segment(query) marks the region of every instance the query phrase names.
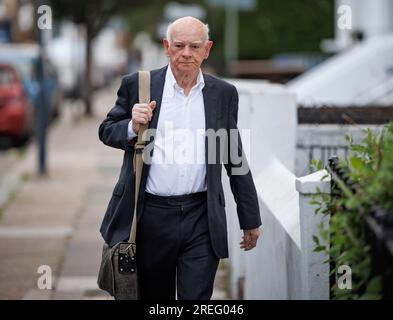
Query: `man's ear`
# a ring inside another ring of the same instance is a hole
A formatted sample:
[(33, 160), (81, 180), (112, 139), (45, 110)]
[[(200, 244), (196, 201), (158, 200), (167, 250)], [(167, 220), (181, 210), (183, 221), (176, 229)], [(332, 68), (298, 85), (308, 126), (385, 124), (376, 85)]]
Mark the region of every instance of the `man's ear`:
[(213, 41), (209, 40), (210, 41), (207, 41), (205, 49), (205, 55), (204, 59), (207, 59), (209, 57), (210, 51), (213, 45)]
[(163, 45), (166, 56), (169, 56), (169, 51), (168, 53), (169, 47), (169, 42), (165, 37), (163, 40)]

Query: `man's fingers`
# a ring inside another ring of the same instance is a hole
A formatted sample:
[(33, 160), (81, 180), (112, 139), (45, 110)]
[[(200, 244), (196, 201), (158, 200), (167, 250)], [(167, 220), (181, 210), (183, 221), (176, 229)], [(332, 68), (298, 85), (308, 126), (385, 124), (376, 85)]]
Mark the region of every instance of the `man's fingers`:
[(240, 244), (240, 248), (246, 250), (244, 251), (248, 251), (256, 247), (258, 236), (259, 238), (259, 235), (254, 233), (247, 232), (246, 231), (242, 237), (242, 241), (238, 244)]
[(257, 240), (259, 237), (259, 235), (253, 234), (251, 236), (251, 240), (253, 241), (257, 241)]
[(243, 245), (244, 245), (248, 246), (253, 245), (255, 246), (257, 242), (258, 241), (249, 241), (247, 242), (243, 241), (238, 244)]
[(151, 120), (152, 115), (147, 112), (143, 111), (145, 112), (136, 113), (133, 115), (133, 119), (141, 119), (146, 122)]
[(145, 115), (150, 116), (152, 115), (152, 111), (147, 107), (142, 107), (144, 108), (138, 108), (133, 111), (133, 114), (136, 115), (142, 115), (140, 116)]
[(134, 118), (133, 119), (134, 122), (140, 124), (145, 124), (149, 121), (148, 120), (147, 116), (143, 116), (143, 115), (141, 116), (137, 116)]
[(240, 247), (241, 249), (245, 249), (245, 251), (247, 251), (253, 249), (255, 246), (256, 248), (256, 243), (248, 243), (250, 244), (245, 244)]
[(148, 109), (149, 120), (150, 122), (152, 117), (153, 111), (155, 109), (156, 105), (156, 101), (151, 101), (153, 102), (150, 102), (147, 109)]
[(257, 246), (255, 245), (247, 245), (249, 246), (243, 245), (245, 246), (240, 246), (240, 249), (245, 249), (243, 250), (247, 251), (252, 249)]
[(139, 103), (135, 104), (132, 110), (132, 118), (138, 123), (146, 124), (147, 122), (152, 120), (151, 119), (153, 114), (153, 110), (154, 110), (156, 106), (156, 103), (157, 102), (153, 101), (148, 104), (144, 103)]
[(151, 101), (149, 104), (150, 109), (153, 110), (155, 109), (156, 105), (156, 101)]
[(244, 236), (244, 240), (247, 242), (249, 242), (251, 239), (250, 235), (247, 233), (245, 233)]

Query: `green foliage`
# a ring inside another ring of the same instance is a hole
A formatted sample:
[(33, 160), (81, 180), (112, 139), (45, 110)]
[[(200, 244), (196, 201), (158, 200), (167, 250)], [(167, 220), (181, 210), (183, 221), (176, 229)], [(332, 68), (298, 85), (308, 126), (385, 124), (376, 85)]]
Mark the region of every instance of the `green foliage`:
[[(334, 0), (329, 0), (256, 0), (257, 4), (253, 11), (239, 11), (238, 56), (240, 60), (251, 59), (265, 59), (282, 52), (320, 52), (320, 43), (322, 39), (334, 37)], [(120, 15), (125, 19), (132, 37), (141, 31), (148, 32), (157, 43), (161, 43), (162, 39), (157, 38), (157, 29), (159, 24), (164, 21), (163, 12), (164, 8), (170, 1), (148, 0), (150, 1), (136, 0), (131, 1), (125, 0), (112, 1), (108, 0), (58, 0), (52, 2), (53, 11), (55, 18), (71, 18), (77, 23), (82, 23), (90, 25), (94, 36), (113, 15)], [(208, 62), (219, 69), (223, 64), (225, 24), (225, 7), (210, 6), (208, 0), (177, 0), (176, 2), (183, 4), (199, 4), (207, 11), (206, 21), (209, 25), (214, 46), (210, 56)]]
[(265, 59), (282, 52), (320, 52), (320, 43), (322, 39), (334, 37), (334, 1), (330, 0), (283, 0), (279, 1), (273, 0), (258, 0), (258, 6), (256, 10), (251, 12), (241, 12), (239, 22), (239, 55), (240, 59)]
[[(239, 11), (238, 56), (240, 60), (251, 59), (266, 59), (283, 52), (320, 52), (320, 43), (322, 39), (334, 38), (334, 0), (283, 0), (279, 1), (273, 0), (256, 0), (257, 4), (254, 11)], [(125, 10), (121, 12), (128, 24), (130, 32), (134, 35), (140, 31), (147, 32), (160, 44), (162, 40), (157, 37), (157, 25), (163, 21), (163, 9), (169, 1), (139, 1), (139, 5), (133, 5), (131, 10)], [(177, 0), (176, 2), (183, 4), (198, 4), (205, 8), (207, 13), (206, 21), (209, 25), (211, 38), (215, 42), (209, 58), (208, 63), (219, 69), (223, 65), (225, 24), (225, 7), (210, 6), (208, 0)]]
[[(52, 1), (51, 5), (55, 19), (70, 19), (77, 24), (84, 24), (88, 29), (89, 34), (93, 39), (106, 24), (110, 18), (120, 11), (130, 8), (130, 3), (126, 0), (119, 0), (115, 1), (107, 0), (58, 0)], [(136, 0), (132, 2), (134, 6), (142, 2), (142, 0)]]
[(163, 41), (157, 37), (157, 29), (160, 22), (163, 21), (163, 14), (164, 6), (168, 3), (165, 1), (146, 1), (139, 5), (133, 6), (132, 10), (124, 10), (121, 14), (125, 20), (128, 26), (131, 36), (134, 37), (137, 33), (141, 32), (145, 32), (149, 34), (157, 43), (161, 43)]
[(340, 177), (332, 173), (332, 183), (336, 183), (341, 196), (333, 195), (329, 199), (325, 197), (321, 199), (322, 194), (314, 198), (311, 203), (316, 206), (316, 214), (330, 214), (329, 229), (319, 226), (319, 236), (314, 235), (315, 251), (324, 251), (329, 257), (332, 277), (337, 275), (338, 267), (342, 265), (350, 265), (352, 272), (352, 290), (340, 290), (337, 286), (337, 278), (331, 289), (331, 298), (336, 299), (381, 299), (382, 286), (380, 277), (371, 275), (370, 247), (365, 235), (365, 218), (372, 212), (373, 208), (378, 207), (385, 209), (393, 209), (393, 121), (382, 129), (379, 134), (374, 133), (369, 129), (365, 130), (364, 138), (360, 144), (354, 144), (351, 138), (347, 138), (350, 149), (346, 160), (341, 162), (339, 168), (344, 169), (344, 175)]
[(311, 161), (310, 168), (309, 167), (310, 171), (310, 172), (322, 170), (323, 168), (323, 162), (322, 160), (318, 160), (314, 159)]

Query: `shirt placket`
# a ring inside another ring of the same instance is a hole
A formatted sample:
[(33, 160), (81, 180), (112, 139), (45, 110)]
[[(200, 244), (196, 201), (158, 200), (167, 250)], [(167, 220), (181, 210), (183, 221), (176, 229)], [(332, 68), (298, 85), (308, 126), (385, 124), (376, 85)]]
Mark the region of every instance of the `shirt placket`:
[[(180, 165), (179, 168), (179, 173), (180, 177), (179, 179), (179, 183), (181, 190), (185, 190), (187, 187), (187, 181), (186, 183), (187, 178), (187, 174), (186, 165)], [(179, 92), (179, 96), (181, 100), (181, 119), (186, 119), (186, 110), (188, 99), (189, 98), (184, 95), (184, 93), (183, 89)], [(181, 154), (183, 158), (182, 164), (183, 163), (184, 163), (185, 152), (186, 152), (184, 145), (182, 145)], [(188, 126), (183, 124), (182, 128), (186, 129), (187, 127)]]
[[(188, 130), (192, 129), (190, 123), (191, 125), (190, 113), (191, 115), (190, 106), (192, 94), (193, 94), (191, 89), (191, 91), (187, 97), (185, 97), (184, 113), (185, 125)], [(190, 175), (188, 170), (190, 166), (188, 163), (188, 159), (189, 155), (187, 153), (187, 148), (191, 147), (188, 145), (192, 142), (187, 140), (184, 147), (186, 149), (183, 151), (185, 156), (187, 160), (186, 165), (182, 166), (184, 171), (184, 179), (185, 189), (187, 189), (191, 186), (189, 186), (189, 181)], [(187, 138), (188, 140), (188, 135)]]

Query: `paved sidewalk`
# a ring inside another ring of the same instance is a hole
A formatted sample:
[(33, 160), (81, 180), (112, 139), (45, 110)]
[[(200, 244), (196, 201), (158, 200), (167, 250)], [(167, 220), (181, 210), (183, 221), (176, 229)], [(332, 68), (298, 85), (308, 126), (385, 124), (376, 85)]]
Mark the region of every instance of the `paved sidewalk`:
[[(98, 127), (115, 100), (118, 80), (113, 86), (96, 94), (94, 98), (95, 117), (91, 119), (80, 117), (74, 106), (64, 104), (62, 116), (50, 132), (48, 142), (48, 177), (36, 177), (36, 146), (32, 145), (4, 178), (0, 186), (0, 198), (7, 194), (5, 181), (11, 181), (8, 185), (17, 190), (3, 208), (0, 221), (0, 299), (112, 299), (108, 295), (97, 288), (96, 281), (100, 260), (102, 240), (98, 230), (113, 188), (118, 176), (124, 152), (103, 145), (98, 138)], [(52, 273), (52, 290), (39, 290), (37, 283), (42, 274), (38, 273), (38, 268), (43, 265), (50, 266)], [(213, 295), (213, 299), (226, 299), (224, 275), (226, 270), (221, 268), (217, 274), (215, 291)]]

